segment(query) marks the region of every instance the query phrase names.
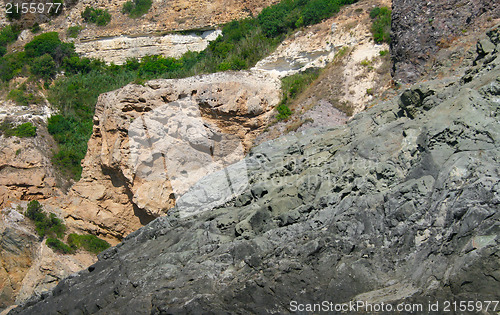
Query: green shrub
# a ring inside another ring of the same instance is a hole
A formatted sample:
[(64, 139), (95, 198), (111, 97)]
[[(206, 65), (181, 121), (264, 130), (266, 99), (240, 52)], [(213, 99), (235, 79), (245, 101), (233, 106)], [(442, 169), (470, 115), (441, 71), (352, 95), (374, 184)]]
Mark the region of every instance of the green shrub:
[(42, 206), (38, 201), (34, 200), (29, 202), (25, 214), (25, 216), (34, 221), (40, 221), (44, 220), (45, 216)]
[(54, 251), (63, 254), (70, 254), (74, 252), (72, 248), (69, 246), (65, 244), (60, 240), (56, 238), (47, 238), (46, 243), (46, 245), (52, 249)]
[(110, 247), (110, 244), (94, 235), (89, 235), (91, 234), (86, 235), (70, 234), (67, 239), (68, 244), (71, 248), (75, 250), (79, 248), (82, 248), (92, 253), (97, 254), (106, 249)]
[(67, 36), (71, 38), (77, 38), (83, 28), (84, 27), (78, 26), (72, 26), (67, 29)]
[(8, 45), (8, 44), (16, 41), (20, 32), (17, 26), (13, 25), (7, 25), (0, 30), (0, 46), (4, 46)]
[(291, 109), (286, 104), (282, 103), (280, 103), (277, 107), (278, 114), (275, 118), (279, 121), (288, 119), (292, 114), (293, 113)]
[(63, 59), (74, 54), (75, 47), (73, 43), (65, 43), (60, 40), (58, 32), (48, 32), (34, 37), (32, 41), (25, 45), (25, 53), (28, 58), (33, 58), (40, 57), (48, 53), (58, 65), (61, 64)]
[(131, 1), (128, 1), (124, 4), (122, 9), (122, 13), (127, 14), (132, 18), (137, 18), (147, 13), (152, 5), (152, 1), (150, 0), (135, 0)]
[(62, 220), (58, 219), (54, 213), (50, 214), (47, 218), (47, 216), (39, 202), (35, 200), (35, 201), (29, 201), (25, 216), (34, 221), (36, 229), (38, 235), (42, 237), (46, 236), (62, 238), (67, 227), (62, 223)]
[(25, 68), (26, 64), (26, 57), (24, 52), (18, 52), (14, 53), (8, 54), (0, 58), (0, 79), (6, 82), (9, 81), (18, 75), (23, 73), (23, 69)]
[(104, 9), (95, 9), (91, 7), (88, 6), (81, 14), (82, 17), (85, 22), (90, 23), (94, 23), (99, 26), (104, 26), (108, 24), (111, 20), (111, 15), (107, 9), (103, 10)]
[(147, 56), (142, 58), (139, 69), (138, 74), (143, 77), (153, 77), (163, 73), (170, 72), (174, 71), (181, 68), (182, 64), (177, 59), (169, 57), (165, 58), (166, 57), (155, 55)]
[(387, 50), (383, 50), (379, 52), (380, 56), (383, 57), (389, 54), (389, 51)]
[(36, 128), (32, 123), (28, 122), (26, 123), (24, 123), (15, 128), (15, 136), (22, 138), (27, 137), (35, 137), (36, 135)]
[(62, 114), (53, 116), (48, 120), (48, 131), (53, 135), (59, 146), (59, 151), (53, 156), (53, 162), (68, 176), (78, 180), (81, 175), (81, 161), (85, 156), (87, 149), (87, 143), (92, 133), (92, 120), (95, 105), (100, 94), (116, 89), (127, 84), (135, 79), (136, 74), (121, 68), (117, 73), (110, 70), (93, 70), (88, 73), (81, 73), (69, 76), (56, 81), (49, 91), (49, 101), (59, 109)]
[(44, 79), (47, 80), (54, 77), (57, 72), (56, 68), (57, 68), (56, 64), (53, 59), (49, 54), (45, 54), (45, 55), (38, 57), (34, 59), (31, 68), (31, 72), (35, 75)]
[(19, 88), (13, 89), (8, 93), (7, 98), (14, 101), (17, 105), (24, 106), (28, 105), (28, 100), (26, 96), (26, 87), (23, 83)]
[(96, 70), (103, 70), (105, 67), (105, 63), (97, 59), (83, 58), (75, 55), (64, 59), (62, 67), (67, 73), (72, 74), (79, 74), (77, 73), (85, 74), (91, 71)]
[(16, 136), (21, 138), (26, 137), (32, 137), (36, 136), (36, 127), (31, 124), (33, 123), (27, 122), (29, 123), (24, 123), (14, 128), (12, 124), (9, 120), (5, 119), (0, 126), (0, 134), (6, 136), (4, 137), (9, 137)]
[(390, 43), (391, 39), (390, 37), (391, 21), (391, 10), (386, 7), (376, 7), (371, 10), (370, 15), (372, 19), (372, 24), (371, 31), (373, 36), (376, 43), (384, 43), (382, 42)]

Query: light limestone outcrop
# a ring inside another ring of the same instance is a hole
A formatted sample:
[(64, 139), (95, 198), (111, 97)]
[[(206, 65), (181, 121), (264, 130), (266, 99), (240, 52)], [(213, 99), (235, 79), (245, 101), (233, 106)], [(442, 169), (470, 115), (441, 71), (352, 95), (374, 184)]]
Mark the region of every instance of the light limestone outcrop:
[(113, 63), (119, 65), (124, 63), (129, 58), (140, 58), (151, 55), (159, 55), (178, 58), (188, 51), (198, 52), (203, 50), (208, 46), (209, 42), (214, 40), (221, 34), (221, 30), (208, 30), (199, 35), (194, 33), (186, 35), (176, 34), (169, 34), (161, 36), (141, 36), (137, 37), (121, 36), (88, 41), (81, 41), (75, 43), (76, 52), (84, 57), (91, 58), (100, 59), (108, 63)]
[(73, 186), (65, 200), (54, 199), (49, 202), (64, 209), (68, 225), (100, 235), (112, 243), (162, 214), (175, 205), (176, 199), (199, 179), (206, 175), (241, 159), (251, 146), (254, 138), (263, 130), (280, 96), (280, 81), (267, 75), (248, 72), (225, 72), (174, 80), (152, 80), (141, 86), (132, 84), (118, 90), (103, 94), (99, 97), (94, 118), (94, 129), (83, 164), (82, 179)]

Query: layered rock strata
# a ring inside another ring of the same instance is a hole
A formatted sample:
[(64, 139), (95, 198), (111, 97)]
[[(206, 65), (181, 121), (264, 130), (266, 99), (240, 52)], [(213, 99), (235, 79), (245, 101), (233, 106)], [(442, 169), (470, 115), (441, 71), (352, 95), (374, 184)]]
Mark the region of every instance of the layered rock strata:
[(63, 208), (67, 215), (67, 224), (108, 237), (112, 243), (164, 213), (175, 205), (176, 198), (202, 177), (242, 158), (250, 147), (255, 137), (265, 126), (273, 109), (279, 101), (280, 81), (263, 74), (256, 74), (249, 72), (226, 72), (174, 80), (154, 80), (143, 85), (129, 85), (121, 89), (101, 95), (96, 106), (93, 134), (88, 144), (88, 151), (83, 163), (82, 179), (74, 185), (65, 200), (53, 199), (52, 204)]

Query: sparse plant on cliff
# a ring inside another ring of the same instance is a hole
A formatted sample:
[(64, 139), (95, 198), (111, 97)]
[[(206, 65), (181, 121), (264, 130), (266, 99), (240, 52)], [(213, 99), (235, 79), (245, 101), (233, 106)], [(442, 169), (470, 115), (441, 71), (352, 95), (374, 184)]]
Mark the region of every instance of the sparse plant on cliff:
[(15, 136), (22, 138), (29, 137), (35, 137), (36, 135), (36, 128), (31, 122), (27, 122), (20, 125), (15, 128)]
[(99, 26), (104, 26), (108, 24), (111, 20), (111, 15), (107, 9), (95, 9), (91, 7), (88, 6), (81, 14), (82, 17), (85, 22), (89, 23), (93, 23)]
[(12, 25), (7, 25), (0, 30), (0, 57), (5, 55), (7, 51), (7, 48), (6, 48), (8, 44), (16, 41), (19, 34), (19, 31), (17, 27)]
[(313, 81), (317, 79), (320, 73), (320, 69), (309, 69), (309, 70), (286, 77), (282, 79), (282, 99), (277, 108), (278, 114), (276, 118), (278, 121), (287, 119), (291, 116), (293, 112), (289, 107), (290, 102), (295, 99), (296, 99), (298, 95), (304, 91)]
[(60, 240), (56, 238), (47, 238), (46, 243), (47, 246), (51, 248), (54, 252), (57, 252), (63, 254), (70, 254), (74, 252), (74, 250), (69, 246)]
[(123, 5), (122, 9), (122, 13), (127, 14), (132, 18), (137, 18), (147, 13), (151, 7), (153, 1), (149, 0), (130, 0), (132, 1), (128, 1)]
[(371, 10), (370, 16), (373, 21), (371, 29), (374, 39), (375, 43), (384, 43), (382, 42), (390, 43), (391, 39), (390, 37), (391, 21), (391, 10), (386, 7), (376, 7)]
[(97, 254), (111, 246), (109, 243), (101, 239), (94, 235), (88, 234), (86, 235), (70, 234), (67, 239), (68, 245), (74, 250), (79, 249), (77, 248), (82, 248), (92, 253)]
[(24, 123), (16, 127), (13, 127), (12, 123), (7, 119), (5, 119), (0, 125), (0, 135), (7, 137), (17, 136), (18, 138), (35, 137), (36, 135), (36, 127), (31, 123), (30, 122)]
[(79, 25), (75, 26), (72, 26), (67, 29), (67, 36), (71, 38), (77, 38), (83, 28), (83, 27), (80, 26)]
[(43, 211), (43, 207), (38, 201), (34, 200), (29, 202), (25, 214), (25, 216), (32, 220), (34, 222), (38, 235), (42, 237), (46, 236), (59, 238), (63, 237), (66, 227), (59, 218), (57, 218), (55, 214), (51, 213), (49, 216)]

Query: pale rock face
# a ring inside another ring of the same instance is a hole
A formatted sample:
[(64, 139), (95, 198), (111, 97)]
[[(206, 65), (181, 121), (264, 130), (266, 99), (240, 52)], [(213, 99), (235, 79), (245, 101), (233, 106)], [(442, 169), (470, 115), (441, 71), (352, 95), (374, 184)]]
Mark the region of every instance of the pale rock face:
[(119, 65), (124, 64), (128, 58), (140, 58), (151, 55), (159, 55), (178, 58), (188, 51), (198, 52), (203, 50), (208, 46), (209, 42), (215, 40), (222, 32), (219, 30), (210, 30), (204, 32), (200, 35), (192, 34), (187, 35), (175, 34), (169, 34), (161, 36), (145, 36), (135, 37), (121, 36), (96, 40), (76, 42), (75, 44), (76, 52), (84, 57), (91, 58), (100, 59), (108, 63), (113, 63)]
[[(66, 221), (69, 226), (99, 234), (112, 243), (167, 211), (175, 205), (177, 199), (192, 187), (200, 179), (240, 160), (251, 146), (254, 139), (263, 129), (280, 97), (280, 81), (267, 75), (250, 72), (225, 72), (174, 80), (152, 80), (141, 86), (132, 84), (118, 90), (100, 95), (94, 118), (94, 131), (88, 145), (88, 151), (84, 161), (82, 179), (74, 185), (65, 201), (53, 200), (48, 202), (62, 207), (66, 214)], [(222, 202), (228, 197), (223, 194), (214, 199), (208, 196), (209, 202)], [(219, 194), (208, 190), (203, 193)]]

